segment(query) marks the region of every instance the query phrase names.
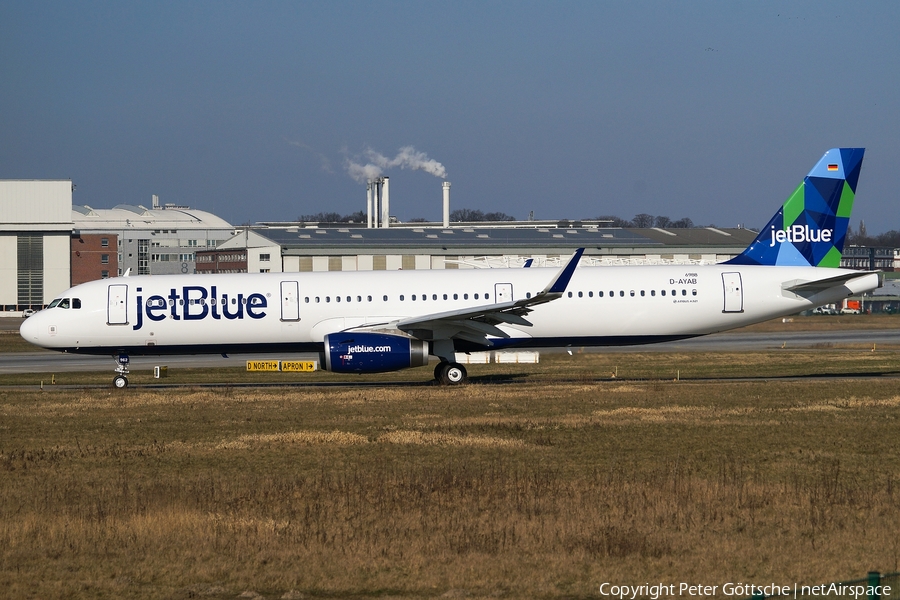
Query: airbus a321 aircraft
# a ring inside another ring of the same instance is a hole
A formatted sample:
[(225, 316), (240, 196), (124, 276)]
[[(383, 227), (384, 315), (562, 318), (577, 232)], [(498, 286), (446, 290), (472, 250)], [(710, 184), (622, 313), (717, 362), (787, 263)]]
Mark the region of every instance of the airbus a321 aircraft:
[(865, 149), (843, 148), (829, 150), (745, 251), (734, 259), (716, 265), (622, 266), (578, 267), (583, 250), (578, 250), (561, 270), (540, 268), (461, 270), (132, 276), (90, 282), (73, 287), (21, 325), (21, 336), (33, 344), (65, 352), (114, 355), (118, 360), (114, 385), (126, 387), (128, 355), (317, 351), (327, 370), (343, 373), (385, 372), (426, 365), (431, 355), (439, 358), (434, 377), (443, 384), (459, 384), (467, 379), (466, 369), (456, 362), (455, 353), (495, 349), (646, 344), (687, 338), (723, 331), (805, 310), (878, 288), (880, 274), (838, 268)]

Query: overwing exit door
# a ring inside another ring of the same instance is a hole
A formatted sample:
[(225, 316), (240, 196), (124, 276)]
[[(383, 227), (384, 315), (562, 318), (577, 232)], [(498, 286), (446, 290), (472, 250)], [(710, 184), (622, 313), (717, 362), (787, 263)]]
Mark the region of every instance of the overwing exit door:
[(281, 321), (296, 321), (300, 319), (299, 314), (299, 285), (297, 281), (283, 281), (281, 284)]
[(495, 295), (496, 303), (508, 302), (513, 300), (513, 289), (511, 283), (497, 283), (495, 286)]

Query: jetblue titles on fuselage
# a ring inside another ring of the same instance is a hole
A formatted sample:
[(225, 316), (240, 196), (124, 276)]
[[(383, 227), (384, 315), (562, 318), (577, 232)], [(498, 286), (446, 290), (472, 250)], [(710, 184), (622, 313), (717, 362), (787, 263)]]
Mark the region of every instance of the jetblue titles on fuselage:
[(137, 287), (137, 321), (132, 329), (137, 330), (142, 329), (144, 316), (151, 321), (161, 321), (167, 318), (189, 321), (210, 318), (218, 320), (223, 318), (228, 320), (243, 319), (245, 314), (252, 319), (261, 319), (265, 317), (268, 303), (264, 294), (252, 293), (246, 296), (242, 293), (230, 296), (226, 292), (219, 297), (215, 284), (208, 288), (201, 286), (187, 285), (180, 288), (171, 288), (168, 295), (164, 296), (158, 294), (150, 296), (144, 301), (141, 287)]

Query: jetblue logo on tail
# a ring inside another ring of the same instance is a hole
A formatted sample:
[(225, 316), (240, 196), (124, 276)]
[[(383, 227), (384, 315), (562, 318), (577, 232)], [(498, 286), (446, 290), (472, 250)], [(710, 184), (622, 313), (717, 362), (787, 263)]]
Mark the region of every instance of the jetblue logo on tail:
[(836, 148), (828, 151), (814, 167), (761, 231), (757, 237), (745, 251), (726, 263), (734, 265), (791, 266), (839, 267), (864, 152), (862, 148)]
[(771, 238), (770, 247), (774, 247), (778, 244), (786, 242), (796, 243), (809, 242), (831, 242), (833, 235), (833, 229), (812, 229), (807, 225), (794, 225), (785, 230), (776, 230), (774, 226), (770, 226), (771, 232)]

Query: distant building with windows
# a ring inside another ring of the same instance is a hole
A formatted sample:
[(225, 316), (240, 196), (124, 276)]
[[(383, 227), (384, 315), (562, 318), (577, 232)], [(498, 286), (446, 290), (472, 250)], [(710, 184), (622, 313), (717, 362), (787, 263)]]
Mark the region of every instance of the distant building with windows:
[(864, 270), (895, 271), (894, 267), (895, 249), (883, 247), (850, 246), (844, 248), (841, 260), (841, 267), (844, 268)]
[[(74, 266), (79, 251), (88, 250), (91, 263), (79, 269), (79, 281), (73, 280), (73, 284), (89, 280), (81, 277), (97, 278), (120, 276), (130, 269), (131, 274), (175, 274), (196, 272), (196, 251), (214, 247), (235, 235), (235, 230), (228, 222), (208, 212), (170, 204), (160, 206), (155, 195), (150, 209), (142, 205), (119, 204), (111, 209), (96, 209), (89, 206), (71, 206), (74, 231), (71, 247)], [(114, 246), (108, 248), (109, 252), (89, 250), (87, 245), (95, 246), (93, 239), (113, 241)]]

